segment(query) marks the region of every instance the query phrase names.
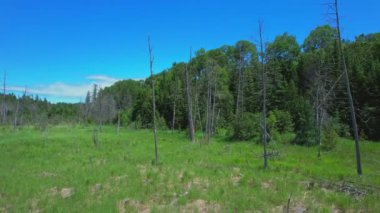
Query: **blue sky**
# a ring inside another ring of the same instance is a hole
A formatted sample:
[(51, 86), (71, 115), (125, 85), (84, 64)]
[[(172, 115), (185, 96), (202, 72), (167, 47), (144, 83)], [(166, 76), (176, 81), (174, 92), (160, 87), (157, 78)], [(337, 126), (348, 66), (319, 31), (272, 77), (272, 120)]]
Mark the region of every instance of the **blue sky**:
[[(53, 101), (77, 102), (82, 100), (93, 83), (107, 86), (120, 79), (143, 79), (149, 75), (148, 64), (147, 35), (151, 35), (155, 60), (154, 68), (155, 74), (169, 67), (173, 62), (186, 61), (190, 45), (196, 50), (200, 48), (213, 49), (225, 44), (233, 44), (237, 41), (243, 39), (255, 42), (257, 38), (257, 22), (260, 17), (264, 22), (264, 36), (267, 41), (272, 41), (276, 35), (286, 32), (296, 36), (300, 44), (311, 30), (317, 26), (328, 23), (326, 0), (312, 0), (308, 1), (294, 0), (269, 0), (265, 1), (243, 0), (226, 1), (176, 0), (149, 1), (145, 0), (8, 0), (0, 0), (0, 73), (7, 72), (7, 86), (14, 91), (22, 91), (26, 88), (29, 93), (39, 95)], [(351, 39), (362, 33), (380, 32), (380, 0), (345, 1), (341, 0), (340, 5), (344, 38)]]

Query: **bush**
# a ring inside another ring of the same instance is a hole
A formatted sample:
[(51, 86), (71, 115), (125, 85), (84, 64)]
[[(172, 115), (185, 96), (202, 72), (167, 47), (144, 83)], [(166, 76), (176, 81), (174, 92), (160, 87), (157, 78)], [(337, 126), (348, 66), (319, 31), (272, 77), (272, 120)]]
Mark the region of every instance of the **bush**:
[(277, 117), (273, 111), (270, 111), (267, 116), (267, 130), (269, 133), (276, 132), (278, 131), (277, 127), (277, 123), (278, 123)]
[(260, 133), (260, 125), (259, 127), (260, 119), (260, 115), (259, 113), (255, 113), (245, 112), (238, 118), (236, 118), (233, 124), (233, 137), (234, 139), (243, 140), (247, 140), (259, 135)]
[(169, 129), (164, 118), (165, 117), (159, 116), (161, 115), (156, 115), (156, 128), (159, 130), (167, 130)]
[(349, 125), (342, 120), (342, 117), (338, 111), (337, 110), (334, 114), (332, 123), (333, 121), (334, 128), (339, 137), (351, 137), (351, 131)]
[(323, 130), (323, 134), (321, 144), (321, 149), (324, 150), (328, 151), (334, 149), (336, 146), (338, 142), (339, 136), (338, 138), (338, 134), (337, 134), (333, 124), (331, 122), (327, 124)]
[(315, 129), (315, 122), (313, 110), (310, 104), (307, 100), (301, 99), (300, 99), (296, 105), (295, 108), (296, 108), (298, 113), (296, 115), (295, 121), (295, 126), (296, 136), (294, 140), (294, 143), (300, 145), (308, 145), (306, 146), (315, 145), (316, 143), (315, 136), (316, 132)]
[(292, 121), (292, 118), (289, 112), (284, 111), (280, 110), (274, 110), (273, 113), (274, 114), (276, 118), (276, 122), (275, 125), (276, 129), (279, 133), (283, 133), (292, 132), (294, 129), (294, 125)]

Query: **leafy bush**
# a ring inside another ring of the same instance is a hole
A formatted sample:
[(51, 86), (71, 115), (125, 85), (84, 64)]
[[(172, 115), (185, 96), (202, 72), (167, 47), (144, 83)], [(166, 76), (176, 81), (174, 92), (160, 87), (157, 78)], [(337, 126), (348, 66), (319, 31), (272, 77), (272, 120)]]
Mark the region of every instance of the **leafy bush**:
[(270, 132), (274, 132), (276, 131), (277, 133), (277, 117), (273, 111), (271, 111), (268, 113), (267, 120), (267, 131)]
[(338, 142), (339, 137), (338, 136), (334, 127), (334, 124), (331, 122), (329, 122), (325, 127), (323, 131), (323, 134), (321, 143), (321, 147), (322, 149), (327, 151), (331, 150), (335, 148)]
[(315, 130), (315, 122), (313, 110), (310, 104), (307, 100), (301, 99), (300, 99), (296, 105), (295, 108), (296, 108), (298, 113), (296, 115), (295, 121), (295, 126), (296, 136), (294, 140), (294, 143), (300, 145), (308, 145), (306, 146), (314, 145), (316, 144), (315, 135), (316, 131)]
[(234, 139), (243, 140), (247, 140), (259, 135), (260, 133), (260, 125), (259, 127), (260, 119), (260, 115), (259, 113), (255, 113), (245, 112), (238, 118), (236, 118), (233, 124), (233, 137)]
[(163, 116), (157, 115), (156, 116), (156, 125), (157, 129), (162, 130), (167, 130), (169, 129)]
[(350, 128), (348, 124), (342, 120), (342, 116), (337, 110), (334, 114), (332, 123), (333, 121), (334, 128), (337, 134), (341, 137), (351, 137), (351, 132)]
[(280, 133), (292, 132), (294, 129), (294, 125), (292, 121), (292, 118), (289, 112), (284, 111), (280, 110), (274, 110), (273, 113), (274, 114), (276, 118), (276, 122), (275, 124), (276, 130)]

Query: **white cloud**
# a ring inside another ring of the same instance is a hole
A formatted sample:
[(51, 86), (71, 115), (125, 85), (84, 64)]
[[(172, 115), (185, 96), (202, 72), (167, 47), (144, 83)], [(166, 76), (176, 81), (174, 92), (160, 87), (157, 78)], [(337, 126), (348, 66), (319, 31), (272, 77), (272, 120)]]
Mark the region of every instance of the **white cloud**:
[(7, 89), (11, 91), (18, 92), (24, 92), (26, 88), (28, 94), (47, 96), (57, 98), (67, 99), (68, 98), (72, 99), (83, 100), (85, 96), (88, 91), (92, 91), (93, 85), (96, 84), (102, 88), (110, 86), (121, 79), (114, 78), (109, 76), (101, 75), (86, 76), (87, 81), (82, 84), (70, 84), (59, 82), (57, 82), (47, 85), (31, 87), (9, 86)]
[(109, 84), (111, 85), (116, 82), (120, 80), (121, 79), (117, 79), (112, 77), (101, 75), (90, 75), (92, 76), (87, 76), (86, 79), (93, 80), (99, 82), (101, 82), (105, 84)]

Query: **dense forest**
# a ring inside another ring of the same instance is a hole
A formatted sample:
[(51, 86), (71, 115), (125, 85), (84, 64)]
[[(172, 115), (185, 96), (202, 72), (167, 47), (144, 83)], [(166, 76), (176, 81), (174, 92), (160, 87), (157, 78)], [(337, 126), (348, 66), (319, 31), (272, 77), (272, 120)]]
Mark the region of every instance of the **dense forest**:
[[(89, 91), (83, 104), (52, 104), (26, 93), (19, 97), (12, 94), (1, 96), (1, 122), (18, 128), (24, 125), (35, 124), (44, 128), (49, 124), (57, 124), (62, 122), (108, 124), (127, 126), (133, 128), (152, 128), (152, 104), (151, 83), (155, 80), (157, 114), (157, 127), (161, 129), (184, 130), (189, 129), (188, 112), (190, 107), (194, 124), (194, 129), (208, 138), (214, 134), (231, 135), (231, 139), (248, 140), (261, 134), (262, 87), (266, 86), (267, 127), (270, 140), (282, 140), (275, 136), (285, 132), (296, 132), (294, 143), (306, 145), (318, 144), (317, 135), (321, 135), (327, 148), (333, 145), (334, 137), (340, 136), (347, 137), (351, 135), (350, 115), (339, 55), (336, 29), (327, 25), (318, 27), (309, 34), (302, 44), (298, 44), (295, 37), (287, 33), (277, 36), (273, 41), (264, 43), (265, 54), (261, 54), (259, 46), (249, 41), (242, 40), (233, 45), (227, 45), (211, 50), (200, 49), (191, 56), (188, 62), (174, 63), (170, 68), (142, 81), (126, 80), (120, 81), (109, 87), (99, 88), (95, 84), (93, 91)], [(347, 64), (355, 106), (360, 137), (364, 139), (380, 140), (380, 33), (365, 35), (358, 35), (354, 41), (343, 40), (343, 51)], [(265, 82), (261, 70), (261, 64), (265, 65)], [(4, 92), (7, 85), (4, 81)]]

